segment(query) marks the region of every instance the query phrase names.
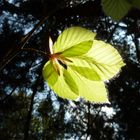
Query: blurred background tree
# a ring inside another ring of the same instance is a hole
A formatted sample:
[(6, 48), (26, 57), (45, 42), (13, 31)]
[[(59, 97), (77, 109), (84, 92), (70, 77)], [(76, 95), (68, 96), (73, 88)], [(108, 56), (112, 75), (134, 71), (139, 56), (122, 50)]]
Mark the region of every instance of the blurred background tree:
[[(133, 8), (129, 12), (125, 17), (117, 22), (105, 15), (102, 9), (102, 5), (100, 0), (18, 0), (0, 0), (0, 84), (0, 140), (49, 140), (64, 140), (68, 139), (73, 140), (139, 140), (140, 138), (140, 73), (140, 10)], [(97, 33), (97, 38), (112, 44), (120, 53), (122, 55), (126, 65), (119, 74), (109, 82), (105, 83), (108, 89), (111, 104), (95, 104), (87, 102), (81, 99), (77, 101), (71, 101), (62, 99), (55, 95), (43, 80), (41, 76), (43, 64), (47, 61), (47, 57), (42, 52), (47, 52), (48, 42), (48, 37), (50, 34), (54, 41), (63, 30), (71, 26), (80, 26), (85, 27)], [(36, 29), (28, 41), (27, 39), (31, 30), (35, 28), (37, 24), (45, 18), (37, 30)], [(23, 43), (27, 40), (26, 44)]]

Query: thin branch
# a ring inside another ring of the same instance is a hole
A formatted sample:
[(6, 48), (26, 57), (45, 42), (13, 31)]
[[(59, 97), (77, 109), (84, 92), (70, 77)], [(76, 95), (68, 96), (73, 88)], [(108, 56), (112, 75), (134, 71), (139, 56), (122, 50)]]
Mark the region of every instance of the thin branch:
[(17, 50), (16, 53), (15, 51), (13, 55), (9, 55), (11, 56), (9, 57), (3, 61), (0, 65), (0, 71), (2, 71), (5, 67), (5, 66), (11, 62), (21, 51), (22, 50)]
[[(5, 97), (2, 99), (3, 104), (14, 92), (18, 86), (19, 85), (15, 85), (10, 93), (11, 94), (9, 94)], [(33, 62), (32, 61), (30, 65), (28, 65), (28, 68), (27, 66), (26, 71), (30, 71), (29, 70), (32, 66)], [(27, 76), (23, 77), (26, 78), (26, 77)], [(23, 81), (25, 80), (23, 79), (22, 79)]]
[(25, 46), (26, 44), (30, 39), (35, 30), (41, 26), (48, 18), (48, 16), (46, 17), (39, 21), (39, 22), (26, 36), (22, 39), (20, 43), (21, 44), (18, 48), (17, 46), (18, 50), (15, 52), (14, 53), (10, 58), (8, 56), (8, 59), (5, 59), (4, 62), (2, 62), (0, 69), (1, 72), (5, 67), (5, 66), (11, 62), (22, 50)]
[(44, 22), (50, 17), (48, 16), (45, 17), (39, 21), (31, 31), (21, 40), (21, 44), (22, 44), (20, 48), (23, 49), (28, 41), (29, 41), (32, 36), (32, 35), (35, 31), (36, 30), (43, 24), (44, 24)]
[(5, 97), (3, 98), (1, 102), (4, 103), (8, 98), (9, 97), (13, 94), (17, 87), (18, 86), (15, 86), (10, 93), (11, 94), (9, 94)]
[(39, 50), (32, 48), (24, 48), (21, 50), (29, 51), (33, 51), (39, 54), (42, 54), (46, 56), (47, 54), (47, 53), (40, 50)]
[(19, 47), (17, 47), (18, 49), (10, 58), (8, 57), (9, 58), (5, 60), (1, 63), (0, 67), (0, 71), (2, 71), (5, 67), (5, 66), (11, 62), (17, 55), (18, 53), (22, 51), (22, 50), (25, 46), (26, 44), (30, 39), (35, 31), (36, 30), (42, 25), (43, 25), (46, 20), (56, 12), (59, 8), (61, 4), (58, 4), (56, 8), (49, 13), (49, 15), (41, 19), (29, 33), (21, 40)]

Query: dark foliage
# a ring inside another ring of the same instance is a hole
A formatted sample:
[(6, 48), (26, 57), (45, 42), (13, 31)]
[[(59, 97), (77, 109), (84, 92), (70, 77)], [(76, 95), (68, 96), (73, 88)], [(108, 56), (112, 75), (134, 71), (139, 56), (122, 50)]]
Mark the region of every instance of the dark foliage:
[[(0, 84), (0, 140), (22, 140), (47, 140), (66, 139), (83, 140), (87, 139), (94, 140), (140, 140), (140, 73), (140, 15), (140, 11), (136, 9), (132, 9), (127, 16), (117, 23), (110, 18), (104, 15), (100, 0), (24, 0), (26, 1), (14, 0), (11, 2), (7, 0), (0, 0)], [(49, 59), (41, 52), (46, 52), (48, 48), (48, 37), (50, 34), (54, 41), (56, 40), (60, 31), (74, 25), (82, 26), (97, 32), (97, 38), (110, 43), (115, 46), (123, 57), (126, 64), (118, 76), (111, 80), (107, 85), (109, 91), (110, 105), (106, 104), (101, 105), (91, 103), (81, 100), (76, 102), (74, 101), (63, 100), (55, 95), (44, 82), (42, 78), (42, 68), (44, 64)], [(33, 28), (37, 28), (31, 36), (28, 36)], [(109, 110), (113, 110), (111, 115), (108, 115)], [(106, 108), (106, 113), (102, 110)], [(41, 23), (38, 27), (37, 23)]]

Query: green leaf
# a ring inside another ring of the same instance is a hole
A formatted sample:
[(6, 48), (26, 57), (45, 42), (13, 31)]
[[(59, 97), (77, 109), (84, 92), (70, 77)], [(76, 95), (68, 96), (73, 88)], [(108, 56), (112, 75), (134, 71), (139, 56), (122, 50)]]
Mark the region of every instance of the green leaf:
[(70, 65), (70, 66), (72, 70), (77, 72), (78, 73), (82, 76), (90, 80), (98, 81), (102, 80), (101, 79), (97, 72), (93, 69), (86, 67), (78, 66)]
[[(75, 100), (76, 99), (79, 97), (81, 97), (89, 101), (100, 103), (108, 103), (107, 91), (106, 91), (104, 83), (101, 80), (100, 82), (96, 81), (92, 81), (82, 76), (78, 73), (74, 71), (69, 67), (68, 70), (63, 69), (65, 70), (62, 72), (66, 74), (61, 74), (58, 78), (55, 84), (51, 87), (55, 93), (59, 96), (63, 98)], [(70, 75), (73, 77), (69, 78), (69, 76)], [(78, 91), (78, 95), (77, 93)]]
[(132, 6), (136, 8), (140, 9), (140, 0), (133, 0), (132, 2)]
[(131, 8), (133, 6), (126, 0), (102, 0), (102, 4), (103, 8), (104, 11), (107, 16), (111, 16), (114, 20), (118, 21), (124, 17), (128, 12)]
[(64, 79), (67, 84), (71, 90), (72, 91), (76, 94), (78, 95), (79, 93), (78, 88), (76, 83), (77, 82), (73, 80), (73, 78), (70, 73), (66, 70), (64, 70), (63, 77), (64, 75)]
[[(53, 90), (58, 96), (63, 98), (66, 99), (74, 100), (78, 98), (79, 96), (77, 92), (78, 92), (78, 88), (77, 85), (73, 85), (75, 84), (75, 81), (70, 79), (73, 79), (67, 77), (72, 74), (68, 74), (67, 76), (67, 73), (63, 74), (65, 70), (66, 73), (66, 70), (62, 69), (64, 70), (60, 69), (62, 70), (61, 73), (61, 74), (58, 78), (55, 84), (51, 87)], [(69, 78), (67, 79), (66, 81), (66, 78)], [(72, 85), (72, 87), (69, 86)], [(75, 90), (76, 92), (76, 93), (74, 92)], [(66, 77), (64, 77), (65, 75)], [(70, 82), (72, 81), (72, 83)]]
[(62, 52), (63, 51), (71, 47), (83, 42), (88, 41), (93, 41), (96, 34), (91, 31), (84, 28), (78, 27), (71, 27), (67, 29), (62, 32), (62, 34), (60, 34), (58, 38), (53, 47), (54, 53)]
[(68, 72), (72, 75), (74, 80), (76, 81), (78, 89), (79, 89), (79, 96), (89, 101), (101, 103), (107, 103), (108, 101), (107, 92), (105, 88), (104, 82), (100, 81), (96, 81), (90, 80), (83, 76), (81, 76), (81, 74), (76, 71), (75, 71), (69, 67)]
[(50, 61), (46, 63), (43, 69), (43, 77), (47, 81), (49, 85), (57, 95), (63, 98), (75, 100), (79, 97), (85, 98), (87, 100), (92, 101), (98, 103), (104, 103), (108, 102), (107, 92), (103, 81), (111, 78), (117, 74), (120, 71), (121, 67), (125, 65), (120, 55), (117, 50), (110, 45), (104, 42), (93, 39), (95, 34), (85, 29), (78, 27), (71, 27), (63, 32), (58, 38), (57, 42), (53, 45), (56, 55), (52, 54), (53, 56)]
[[(62, 68), (60, 73), (62, 73), (59, 75), (57, 74), (52, 66), (51, 62), (47, 62), (44, 67), (43, 70), (43, 78), (47, 80), (48, 84), (53, 90), (57, 95), (63, 98), (74, 100), (78, 98), (79, 97), (81, 97), (89, 101), (101, 103), (107, 103), (108, 101), (107, 92), (106, 90), (103, 82), (93, 81), (88, 79), (84, 76), (81, 76), (81, 74), (74, 70), (70, 67), (66, 70)], [(56, 76), (58, 78), (53, 78)]]
[(88, 52), (92, 46), (93, 41), (85, 41), (83, 42), (78, 44), (67, 49), (62, 52), (62, 56), (70, 57), (83, 55), (84, 54)]
[(58, 75), (54, 69), (54, 68), (51, 61), (50, 61), (46, 63), (43, 68), (43, 73), (42, 71), (44, 80), (48, 82), (49, 86), (51, 86), (52, 87), (56, 82), (58, 78)]
[(93, 71), (96, 71), (102, 80), (108, 80), (113, 77), (120, 71), (121, 67), (125, 65), (125, 64), (122, 59), (120, 55), (116, 49), (111, 46), (111, 45), (106, 43), (102, 41), (95, 40), (93, 43), (93, 47), (90, 50), (83, 58), (84, 59), (86, 59), (87, 63), (89, 63), (91, 68), (95, 70)]

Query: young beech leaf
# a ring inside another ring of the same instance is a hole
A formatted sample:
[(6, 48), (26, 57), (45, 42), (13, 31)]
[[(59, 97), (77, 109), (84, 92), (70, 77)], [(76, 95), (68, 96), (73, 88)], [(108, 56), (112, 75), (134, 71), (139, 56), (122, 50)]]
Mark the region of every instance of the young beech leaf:
[(62, 34), (60, 34), (57, 40), (54, 44), (53, 51), (54, 49), (54, 53), (61, 52), (67, 49), (79, 44), (80, 43), (87, 41), (93, 41), (93, 40), (96, 35), (96, 34), (89, 30), (83, 29), (85, 28), (77, 27), (71, 27), (73, 28), (69, 28), (65, 30), (64, 30)]
[(72, 91), (76, 94), (78, 95), (79, 91), (75, 80), (74, 79), (71, 75), (71, 74), (68, 70), (64, 70), (63, 74), (64, 78), (65, 81), (67, 85), (68, 85), (71, 90)]
[(120, 70), (121, 67), (124, 66), (124, 62), (123, 62), (121, 57), (117, 50), (109, 44), (102, 41), (94, 40), (93, 45), (93, 46), (87, 54), (85, 54), (85, 57), (89, 57), (88, 63), (93, 63), (90, 65), (92, 69), (93, 69), (98, 73), (96, 74), (100, 75), (100, 79), (104, 81), (109, 79), (116, 75)]
[(70, 65), (70, 68), (74, 71), (75, 71), (81, 75), (82, 76), (90, 80), (99, 81), (101, 79), (97, 72), (95, 70), (88, 67), (84, 67), (78, 66)]
[(58, 75), (54, 68), (54, 67), (51, 61), (47, 62), (44, 66), (43, 71), (43, 75), (44, 79), (47, 79), (48, 83), (52, 86), (55, 84), (58, 78)]
[(83, 42), (78, 44), (67, 49), (62, 52), (62, 56), (70, 57), (75, 56), (79, 56), (84, 54), (90, 50), (92, 46), (93, 41), (85, 41)]
[(108, 80), (117, 74), (120, 70), (120, 69), (124, 64), (122, 59), (117, 50), (110, 45), (102, 41), (94, 40), (96, 34), (86, 29), (79, 27), (72, 27), (63, 31), (59, 36), (57, 40), (54, 44), (49, 46), (51, 51), (49, 55), (49, 60), (44, 66), (43, 70), (43, 74), (44, 80), (48, 82), (48, 84), (53, 90), (59, 96), (63, 98), (70, 99), (74, 100), (80, 97), (84, 98), (87, 100), (92, 101), (98, 103), (104, 103), (108, 102), (107, 92), (104, 83), (105, 80)]

